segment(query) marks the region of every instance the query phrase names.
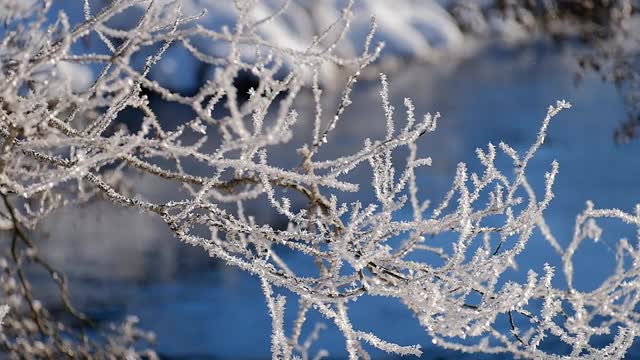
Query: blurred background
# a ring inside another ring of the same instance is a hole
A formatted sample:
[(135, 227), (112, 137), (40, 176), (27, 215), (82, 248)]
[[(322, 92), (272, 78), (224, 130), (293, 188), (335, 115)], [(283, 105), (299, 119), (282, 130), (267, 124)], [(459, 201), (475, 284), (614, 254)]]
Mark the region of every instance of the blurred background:
[[(554, 158), (561, 164), (553, 201), (546, 220), (564, 247), (571, 239), (575, 217), (590, 199), (599, 207), (631, 211), (640, 198), (640, 142), (635, 138), (636, 118), (634, 85), (638, 46), (633, 39), (637, 4), (632, 1), (550, 1), (556, 8), (547, 9), (535, 1), (504, 1), (356, 0), (354, 21), (349, 37), (339, 50), (344, 55), (357, 55), (373, 14), (379, 23), (375, 39), (386, 43), (381, 57), (357, 84), (350, 107), (336, 131), (332, 146), (323, 148), (323, 158), (347, 153), (360, 147), (364, 138), (384, 134), (384, 114), (379, 96), (378, 72), (389, 74), (392, 103), (401, 110), (404, 97), (413, 98), (417, 114), (441, 112), (437, 131), (420, 140), (420, 155), (433, 157), (433, 166), (419, 173), (424, 196), (438, 202), (452, 181), (457, 163), (466, 162), (472, 171), (482, 171), (474, 150), (489, 143), (507, 142), (517, 150), (527, 149), (534, 140), (548, 106), (563, 98), (574, 106), (553, 120), (545, 143), (530, 166), (529, 177), (539, 190)], [(141, 319), (140, 327), (157, 333), (157, 351), (165, 359), (270, 359), (271, 320), (257, 279), (207, 256), (202, 250), (178, 242), (159, 218), (97, 200), (80, 208), (68, 208), (49, 217), (39, 237), (42, 253), (70, 276), (72, 295), (79, 308), (104, 323), (133, 313)], [(436, 349), (407, 309), (391, 300), (364, 297), (350, 309), (354, 326), (400, 344), (422, 344), (425, 359), (493, 358), (489, 356), (470, 356)], [(304, 48), (316, 33), (336, 18), (346, 1), (293, 0), (285, 14), (263, 28), (264, 36), (292, 48)], [(592, 289), (609, 275), (615, 263), (614, 243), (621, 237), (635, 237), (632, 226), (603, 223), (604, 235), (600, 242), (584, 244), (576, 256), (576, 288)], [(179, 47), (171, 47), (149, 77), (174, 91), (193, 94), (212, 74), (213, 69), (202, 66)], [(205, 0), (182, 0), (185, 14), (209, 10), (200, 21), (209, 28), (234, 25), (233, 1)], [(314, 110), (309, 92), (300, 96), (296, 107), (304, 120), (293, 131), (302, 135), (273, 153), (285, 164), (297, 163), (295, 149), (304, 142)], [(533, 238), (518, 265), (521, 273), (530, 268), (540, 272), (545, 261), (557, 266), (561, 261), (540, 236)], [(327, 326), (315, 348), (327, 348), (331, 358), (345, 358), (344, 340), (331, 322), (323, 321)], [(322, 77), (328, 104), (337, 104), (346, 75), (339, 67), (328, 67)], [(192, 115), (186, 110), (149, 95), (162, 124), (169, 127)], [(57, 1), (54, 11), (63, 10), (75, 21), (83, 20), (81, 1)], [(157, 179), (137, 178), (142, 193), (161, 193), (166, 184)], [(89, 66), (72, 69), (78, 87), (84, 87), (97, 70)], [(272, 13), (283, 1), (257, 1), (255, 15)], [(238, 92), (245, 93), (256, 80), (248, 75), (237, 79)], [(44, 281), (37, 291), (56, 300), (54, 285)], [(116, 19), (125, 25), (137, 16), (126, 12)], [(122, 116), (123, 123), (135, 127), (135, 113)], [(292, 319), (296, 306), (290, 301), (286, 319)], [(296, 254), (284, 253), (286, 262), (296, 263)], [(640, 356), (640, 346), (635, 346), (629, 358)], [(270, 209), (264, 208), (264, 220), (270, 221)], [(214, 51), (218, 44), (198, 44)], [(373, 352), (375, 358), (386, 358), (386, 354)], [(369, 182), (369, 174), (362, 174), (362, 182)]]

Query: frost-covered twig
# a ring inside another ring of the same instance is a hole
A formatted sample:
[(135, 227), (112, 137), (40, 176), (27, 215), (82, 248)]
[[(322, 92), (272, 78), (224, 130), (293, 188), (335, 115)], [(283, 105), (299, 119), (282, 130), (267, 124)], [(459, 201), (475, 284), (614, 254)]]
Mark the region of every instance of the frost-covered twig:
[[(52, 331), (56, 323), (31, 294), (22, 267), (26, 261), (46, 262), (26, 233), (57, 209), (99, 199), (159, 216), (178, 239), (202, 249), (212, 256), (260, 278), (272, 324), (272, 351), (274, 358), (309, 357), (310, 344), (318, 340), (320, 327), (305, 335), (303, 330), (309, 311), (317, 311), (342, 332), (349, 358), (369, 358), (370, 348), (411, 356), (422, 354), (419, 345), (396, 344), (360, 329), (348, 312), (358, 298), (383, 295), (405, 305), (437, 346), (471, 352), (506, 353), (528, 358), (554, 357), (542, 344), (551, 337), (569, 345), (572, 358), (623, 357), (639, 328), (637, 246), (622, 239), (617, 247), (618, 265), (614, 273), (594, 291), (582, 292), (573, 285), (573, 256), (585, 238), (598, 238), (601, 231), (594, 222), (602, 216), (639, 226), (638, 214), (590, 206), (576, 221), (574, 238), (565, 249), (544, 220), (544, 212), (554, 196), (552, 189), (560, 164), (552, 161), (539, 199), (529, 181), (528, 166), (543, 143), (552, 118), (570, 105), (562, 100), (548, 109), (537, 137), (523, 154), (505, 143), (476, 150), (483, 173), (472, 173), (466, 164), (459, 164), (449, 192), (432, 207), (420, 188), (416, 168), (430, 166), (438, 157), (419, 157), (418, 139), (434, 135), (439, 114), (417, 118), (412, 100), (405, 99), (405, 119), (398, 121), (385, 74), (381, 75), (380, 120), (387, 129), (380, 139), (366, 139), (361, 149), (329, 159), (324, 152), (332, 141), (362, 70), (377, 59), (383, 46), (372, 44), (375, 18), (359, 55), (346, 60), (335, 52), (353, 20), (352, 1), (305, 49), (291, 48), (267, 40), (258, 30), (287, 11), (286, 5), (267, 16), (254, 13), (258, 0), (236, 0), (235, 26), (209, 29), (197, 23), (198, 14), (186, 14), (177, 2), (118, 1), (95, 9), (85, 1), (83, 21), (73, 25), (62, 12), (54, 23), (46, 22), (50, 5), (35, 6), (33, 14), (13, 13), (0, 46), (0, 137), (0, 187), (5, 203), (0, 223), (24, 248), (14, 248), (12, 262), (5, 264), (4, 297), (22, 299), (12, 306), (3, 344), (8, 351), (37, 351), (54, 356), (80, 347), (79, 354), (121, 354), (133, 352), (131, 341), (147, 335), (135, 329), (133, 317), (102, 342), (78, 345)], [(180, 47), (214, 71), (194, 94), (183, 94), (164, 87), (150, 76), (172, 47)], [(567, 289), (552, 286), (555, 268), (529, 269), (523, 282), (505, 281), (530, 241), (537, 241), (537, 228), (561, 258)], [(328, 64), (343, 66), (350, 74), (336, 108), (328, 112), (322, 98), (333, 94), (321, 88), (322, 67)], [(159, 193), (145, 195), (129, 179), (136, 175), (164, 179), (178, 197), (169, 202)], [(191, 109), (191, 116), (166, 124), (160, 119), (148, 94)], [(283, 165), (273, 152), (305, 129), (310, 130), (294, 164)], [(80, 71), (86, 63), (97, 64), (101, 70), (81, 87), (73, 87), (65, 66)], [(133, 27), (118, 28), (111, 19), (134, 6), (143, 10)], [(287, 248), (317, 270), (303, 274), (279, 253)], [(234, 82), (248, 72), (260, 80), (245, 94), (240, 94)], [(290, 332), (284, 317), (285, 305), (297, 301), (299, 310)], [(296, 100), (310, 88), (313, 107), (308, 115)], [(85, 38), (95, 38), (106, 46), (92, 52), (80, 46)], [(139, 115), (139, 128), (124, 126), (126, 108)], [(65, 293), (65, 282), (51, 269), (70, 313), (76, 313)], [(269, 210), (287, 227), (277, 227), (257, 215)], [(506, 171), (494, 165), (498, 156), (505, 156), (514, 166)], [(225, 49), (224, 55), (207, 53), (203, 40)], [(371, 188), (355, 182), (355, 174), (370, 174)], [(591, 340), (609, 334), (612, 343), (598, 347)], [(31, 322), (33, 332), (21, 333), (18, 321)], [(346, 192), (355, 193), (361, 201), (347, 201)], [(312, 118), (312, 126), (300, 126)]]

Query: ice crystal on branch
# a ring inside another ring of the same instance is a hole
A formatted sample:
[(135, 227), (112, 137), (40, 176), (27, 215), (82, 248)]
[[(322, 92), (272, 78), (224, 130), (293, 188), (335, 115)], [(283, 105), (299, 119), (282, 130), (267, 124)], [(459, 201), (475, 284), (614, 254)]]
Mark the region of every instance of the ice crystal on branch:
[[(309, 354), (324, 325), (302, 334), (310, 310), (319, 313), (341, 330), (350, 359), (369, 358), (368, 348), (404, 355), (422, 355), (420, 344), (396, 344), (359, 329), (348, 312), (360, 297), (385, 296), (405, 305), (437, 346), (469, 352), (508, 353), (525, 358), (559, 357), (542, 345), (552, 336), (571, 347), (571, 358), (622, 358), (638, 333), (638, 247), (623, 239), (618, 243), (616, 272), (592, 292), (583, 292), (573, 286), (573, 256), (585, 238), (598, 239), (602, 232), (594, 220), (605, 217), (640, 226), (640, 214), (611, 209), (598, 209), (592, 204), (577, 218), (573, 241), (565, 249), (544, 221), (544, 212), (554, 196), (552, 189), (560, 165), (551, 162), (540, 198), (528, 181), (527, 167), (545, 139), (552, 118), (571, 105), (562, 100), (548, 109), (538, 135), (523, 153), (504, 143), (476, 151), (484, 172), (472, 173), (464, 163), (458, 165), (450, 190), (437, 203), (424, 200), (415, 169), (432, 165), (431, 157), (419, 157), (417, 140), (434, 134), (439, 114), (417, 117), (412, 100), (405, 98), (402, 121), (391, 102), (387, 77), (381, 74), (380, 113), (387, 130), (382, 138), (366, 139), (361, 149), (335, 158), (322, 157), (351, 103), (351, 93), (363, 70), (378, 58), (383, 44), (374, 44), (375, 18), (358, 56), (343, 58), (335, 51), (349, 29), (353, 17), (354, 1), (348, 2), (328, 28), (322, 30), (304, 49), (287, 47), (266, 39), (261, 31), (266, 24), (287, 12), (287, 1), (272, 14), (256, 16), (257, 0), (235, 0), (235, 26), (210, 29), (199, 22), (199, 15), (186, 12), (179, 3), (119, 0), (98, 6), (85, 0), (82, 21), (73, 24), (63, 12), (51, 15), (51, 1), (34, 4), (29, 11), (11, 5), (0, 49), (0, 136), (0, 189), (3, 201), (1, 228), (12, 234), (10, 258), (3, 267), (1, 302), (12, 306), (2, 338), (3, 348), (16, 353), (28, 351), (35, 356), (82, 355), (144, 356), (132, 345), (136, 340), (152, 338), (135, 328), (135, 317), (112, 329), (104, 340), (87, 343), (68, 334), (33, 295), (21, 266), (26, 263), (42, 266), (59, 287), (65, 309), (80, 320), (89, 321), (70, 301), (65, 277), (47, 263), (28, 233), (53, 211), (99, 198), (146, 212), (162, 219), (177, 238), (259, 278), (272, 322), (271, 350), (275, 359), (322, 357), (327, 353)], [(165, 87), (150, 76), (172, 47), (179, 47), (214, 71), (194, 94), (184, 94)], [(567, 288), (553, 287), (556, 268), (528, 269), (524, 282), (505, 281), (505, 273), (513, 268), (537, 230), (561, 257)], [(338, 66), (348, 73), (334, 109), (322, 100), (332, 93), (323, 91), (321, 76), (324, 65)], [(148, 94), (192, 109), (193, 116), (168, 125), (160, 122)], [(165, 179), (180, 197), (168, 202), (159, 194), (144, 194), (130, 181), (137, 174)], [(294, 132), (306, 131), (307, 143), (298, 148), (296, 164), (284, 166), (273, 157), (275, 147), (290, 143)], [(304, 275), (281, 257), (284, 247), (297, 254), (318, 270)], [(287, 225), (277, 227), (256, 217), (255, 203), (271, 209)], [(240, 93), (234, 81), (248, 72), (259, 80), (246, 94)], [(123, 127), (124, 110), (135, 109), (141, 120), (139, 129)], [(98, 71), (85, 83), (74, 82), (68, 69), (77, 74), (89, 64)], [(295, 99), (308, 88), (313, 102), (310, 115), (302, 112)], [(118, 14), (142, 8), (134, 24), (117, 27)], [(299, 311), (291, 327), (284, 319), (285, 307), (296, 303)], [(495, 165), (497, 156), (505, 156), (514, 166), (506, 172)], [(353, 181), (354, 172), (370, 174), (371, 187)], [(605, 334), (614, 339), (606, 346), (596, 347), (591, 340)], [(82, 46), (88, 38), (101, 42), (100, 51)], [(203, 41), (219, 45), (220, 53), (208, 53)], [(346, 192), (356, 193), (361, 201), (347, 201)], [(297, 126), (308, 119), (314, 119), (308, 127)]]

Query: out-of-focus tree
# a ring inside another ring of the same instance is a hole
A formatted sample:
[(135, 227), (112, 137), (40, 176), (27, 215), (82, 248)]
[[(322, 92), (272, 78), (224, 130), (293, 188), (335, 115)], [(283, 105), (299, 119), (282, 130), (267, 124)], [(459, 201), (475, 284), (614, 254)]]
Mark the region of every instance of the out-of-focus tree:
[(623, 98), (627, 109), (627, 118), (620, 121), (620, 125), (614, 134), (615, 140), (620, 143), (627, 142), (638, 136), (640, 129), (640, 3), (636, 0), (506, 0), (472, 1), (451, 1), (449, 10), (456, 19), (462, 30), (480, 37), (496, 33), (510, 40), (515, 36), (522, 40), (545, 38), (572, 50), (580, 70), (576, 74), (577, 81), (586, 73), (593, 72), (615, 85)]

